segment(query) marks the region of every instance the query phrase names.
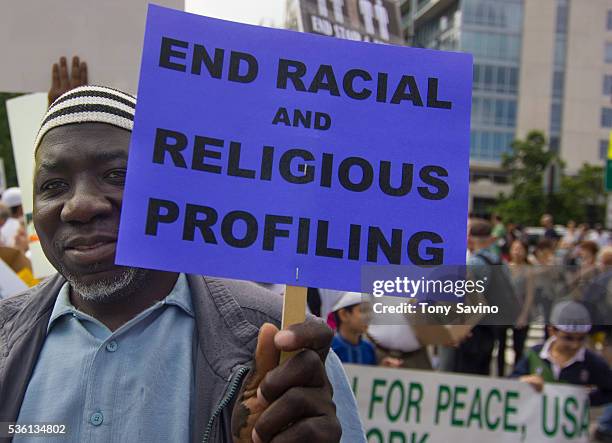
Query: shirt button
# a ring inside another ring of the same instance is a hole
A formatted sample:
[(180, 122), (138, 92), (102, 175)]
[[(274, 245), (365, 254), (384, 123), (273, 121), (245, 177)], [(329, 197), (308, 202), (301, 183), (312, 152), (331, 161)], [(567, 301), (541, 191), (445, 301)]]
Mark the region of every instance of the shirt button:
[(118, 346), (117, 342), (116, 341), (112, 341), (108, 343), (107, 342), (106, 349), (109, 352), (114, 352), (117, 350)]
[(101, 412), (97, 412), (93, 414), (92, 414), (90, 418), (90, 422), (95, 426), (98, 426), (102, 424), (104, 418), (102, 413)]

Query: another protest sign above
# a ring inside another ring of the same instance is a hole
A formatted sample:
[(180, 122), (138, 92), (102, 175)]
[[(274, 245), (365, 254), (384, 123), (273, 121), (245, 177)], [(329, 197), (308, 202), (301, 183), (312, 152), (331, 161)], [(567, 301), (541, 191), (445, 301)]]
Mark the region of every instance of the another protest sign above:
[(461, 264), (465, 263), (472, 55), (349, 41), (233, 23), (151, 6), (148, 14), (137, 106), (117, 252), (118, 264), (285, 284), (359, 291), (361, 264)]
[[(48, 91), (50, 84), (51, 66), (62, 56), (78, 55), (89, 64), (89, 80), (91, 84), (101, 84), (132, 92), (137, 90), (138, 71), (141, 54), (147, 0), (108, 0), (104, 1), (86, 0), (56, 0), (50, 1), (28, 0), (4, 0), (0, 9), (0, 51), (5, 61), (11, 61), (10, 68), (5, 67), (0, 78), (0, 91), (13, 92), (41, 92)], [(184, 9), (184, 0), (156, 0), (157, 4), (180, 9)]]
[(56, 271), (47, 259), (43, 252), (32, 221), (33, 205), (33, 182), (34, 148), (35, 139), (42, 120), (47, 110), (47, 93), (35, 93), (20, 96), (6, 101), (6, 106), (14, 158), (19, 186), (22, 192), (22, 202), (26, 232), (29, 240), (30, 258), (32, 263), (33, 273), (36, 278), (42, 278), (51, 275)]
[(352, 40), (403, 44), (404, 40), (399, 3), (394, 0), (292, 0), (287, 3), (287, 25), (302, 31)]
[(14, 270), (9, 267), (1, 258), (0, 261), (0, 300), (17, 294), (26, 290), (27, 286), (19, 277)]

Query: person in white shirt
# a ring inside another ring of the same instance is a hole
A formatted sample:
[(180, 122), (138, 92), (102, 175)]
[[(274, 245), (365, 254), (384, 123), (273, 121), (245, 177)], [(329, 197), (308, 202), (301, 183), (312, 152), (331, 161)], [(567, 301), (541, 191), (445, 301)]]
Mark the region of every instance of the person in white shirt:
[[(9, 208), (5, 205), (1, 203), (0, 204), (0, 231), (6, 222), (10, 217), (10, 212)], [(3, 245), (0, 238), (0, 246), (2, 246)]]
[(21, 191), (18, 187), (12, 187), (5, 190), (2, 194), (2, 203), (9, 208), (10, 216), (6, 221), (0, 230), (0, 242), (4, 245), (10, 247), (15, 247), (15, 238), (22, 224), (23, 213)]

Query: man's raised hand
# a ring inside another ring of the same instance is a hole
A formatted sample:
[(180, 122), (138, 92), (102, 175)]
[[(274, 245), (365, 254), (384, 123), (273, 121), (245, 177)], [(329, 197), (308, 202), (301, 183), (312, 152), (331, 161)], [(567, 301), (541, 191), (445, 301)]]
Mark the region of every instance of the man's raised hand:
[(53, 64), (52, 71), (52, 80), (51, 87), (48, 93), (48, 102), (49, 106), (60, 96), (66, 92), (79, 86), (88, 85), (88, 75), (86, 63), (81, 61), (78, 56), (74, 56), (72, 60), (72, 65), (69, 73), (66, 57), (61, 57), (58, 63)]

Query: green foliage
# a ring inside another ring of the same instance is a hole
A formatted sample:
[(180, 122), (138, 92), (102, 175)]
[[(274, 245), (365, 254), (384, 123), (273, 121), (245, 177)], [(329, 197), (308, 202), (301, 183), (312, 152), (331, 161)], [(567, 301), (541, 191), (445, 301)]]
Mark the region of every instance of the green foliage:
[(559, 216), (564, 220), (570, 220), (585, 221), (590, 223), (603, 222), (605, 217), (604, 167), (600, 166), (595, 166), (587, 164), (583, 164), (581, 168), (575, 176), (566, 176), (562, 179), (559, 197), (563, 203), (562, 212)]
[(16, 97), (21, 94), (0, 93), (0, 156), (4, 161), (7, 184), (8, 187), (13, 186), (17, 186), (17, 178), (14, 160), (7, 115), (6, 106), (6, 100)]
[(530, 225), (539, 225), (539, 219), (543, 213), (551, 213), (557, 223), (565, 223), (569, 220), (592, 223), (603, 222), (605, 214), (605, 195), (603, 187), (603, 167), (584, 164), (575, 176), (562, 176), (559, 191), (555, 194), (549, 195), (544, 191), (543, 182), (546, 167), (555, 160), (563, 170), (563, 164), (555, 154), (547, 149), (546, 135), (539, 131), (531, 131), (524, 140), (514, 140), (511, 152), (505, 155), (501, 164), (510, 174), (510, 181), (512, 188), (510, 195), (501, 195), (494, 211), (502, 216), (503, 220)]
[(546, 208), (550, 206), (550, 202), (542, 187), (543, 176), (547, 165), (555, 158), (555, 154), (546, 149), (546, 138), (542, 132), (532, 131), (527, 136), (525, 140), (515, 140), (512, 144), (510, 153), (504, 155), (501, 166), (509, 172), (512, 191), (510, 195), (501, 195), (495, 210), (505, 220), (509, 220), (527, 225), (537, 225), (541, 214), (546, 212)]

